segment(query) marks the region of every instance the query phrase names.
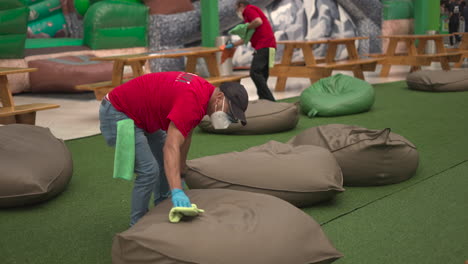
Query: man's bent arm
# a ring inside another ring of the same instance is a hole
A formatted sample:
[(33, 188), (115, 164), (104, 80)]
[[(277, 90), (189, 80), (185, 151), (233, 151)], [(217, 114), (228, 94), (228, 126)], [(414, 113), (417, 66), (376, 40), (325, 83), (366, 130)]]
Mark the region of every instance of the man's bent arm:
[(185, 141), (186, 140), (182, 134), (177, 128), (173, 122), (171, 122), (168, 129), (167, 134), (166, 140), (165, 144), (163, 148), (164, 158), (164, 162), (166, 177), (170, 186), (171, 190), (176, 188), (182, 190), (180, 172), (181, 156), (181, 149)]
[(186, 166), (186, 162), (187, 158), (191, 143), (191, 141), (192, 133), (193, 129), (185, 139), (184, 143), (183, 143), (181, 148), (180, 169), (181, 173), (184, 173), (184, 170)]
[(250, 29), (255, 29), (263, 24), (262, 18), (258, 17), (256, 18), (252, 21), (249, 24), (247, 28)]

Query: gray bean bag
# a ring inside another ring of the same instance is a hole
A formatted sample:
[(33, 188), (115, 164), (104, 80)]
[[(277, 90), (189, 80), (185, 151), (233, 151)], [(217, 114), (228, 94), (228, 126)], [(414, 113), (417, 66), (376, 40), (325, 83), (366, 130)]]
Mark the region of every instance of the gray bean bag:
[(299, 109), (298, 104), (273, 102), (266, 100), (250, 101), (246, 113), (247, 125), (243, 126), (239, 123), (232, 123), (227, 129), (219, 130), (214, 129), (209, 118), (203, 119), (199, 126), (203, 131), (212, 133), (227, 134), (262, 134), (275, 133), (290, 130), (295, 128), (299, 119)]
[(464, 91), (468, 90), (468, 70), (464, 69), (465, 70), (455, 70), (451, 71), (437, 70), (423, 70), (414, 72), (409, 74), (406, 79), (408, 88), (415, 90), (427, 91), (436, 92), (449, 92)]
[(66, 187), (72, 176), (73, 166), (71, 155), (63, 141), (54, 137), (49, 129), (36, 126), (20, 124), (13, 124), (0, 127), (0, 207), (12, 207), (38, 203), (49, 199), (61, 193)]
[(166, 200), (151, 210), (133, 227), (115, 236), (112, 248), (112, 260), (114, 264), (141, 264), (145, 263), (170, 264), (184, 263), (223, 264), (281, 264), (330, 263), (342, 256), (333, 246), (322, 231), (320, 225), (312, 218), (293, 206), (273, 196), (238, 191), (218, 189), (210, 190), (191, 190), (186, 192), (192, 202), (206, 211), (201, 215), (175, 224), (169, 222), (168, 214), (172, 206), (171, 202)]
[(254, 147), (241, 152), (235, 152), (199, 158), (187, 162), (188, 169), (185, 175), (186, 182), (189, 187), (195, 189), (202, 189), (221, 188), (269, 194), (285, 200), (297, 206), (308, 206), (331, 199), (338, 193), (344, 191), (342, 187), (342, 173), (333, 155), (326, 149), (315, 146), (300, 146), (294, 147), (288, 144), (272, 141), (263, 145)]
[(397, 134), (390, 132), (389, 128), (381, 130), (373, 130), (355, 126), (336, 124), (331, 124), (308, 129), (294, 137), (288, 142), (294, 146), (311, 145), (321, 146), (330, 150), (336, 158), (343, 172), (344, 185), (351, 186), (358, 186), (381, 185), (397, 183), (408, 179), (414, 175), (417, 169), (419, 160), (419, 155), (415, 145), (405, 138)]

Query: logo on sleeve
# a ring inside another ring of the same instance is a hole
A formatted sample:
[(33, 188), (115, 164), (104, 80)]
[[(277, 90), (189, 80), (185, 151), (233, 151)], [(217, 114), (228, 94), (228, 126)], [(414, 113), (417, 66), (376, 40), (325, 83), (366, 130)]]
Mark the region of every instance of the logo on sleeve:
[(185, 84), (190, 84), (190, 83), (194, 76), (196, 76), (195, 74), (187, 73), (181, 73), (178, 77), (177, 75), (176, 81), (178, 82), (187, 83)]

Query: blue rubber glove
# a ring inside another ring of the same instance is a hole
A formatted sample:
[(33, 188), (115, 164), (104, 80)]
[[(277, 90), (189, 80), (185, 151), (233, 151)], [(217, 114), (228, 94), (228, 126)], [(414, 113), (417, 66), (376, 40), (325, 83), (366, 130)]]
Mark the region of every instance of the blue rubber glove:
[(225, 45), (227, 46), (224, 48), (231, 49), (235, 46), (234, 45), (233, 43), (229, 43)]
[(172, 195), (172, 199), (173, 207), (192, 207), (191, 203), (189, 199), (186, 195), (183, 190), (175, 188), (171, 191)]

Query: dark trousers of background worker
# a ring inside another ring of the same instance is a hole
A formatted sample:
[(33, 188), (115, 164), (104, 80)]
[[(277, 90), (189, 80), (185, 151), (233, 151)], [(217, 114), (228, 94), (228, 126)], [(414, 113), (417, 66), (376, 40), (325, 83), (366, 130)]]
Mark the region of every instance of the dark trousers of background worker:
[(259, 99), (264, 99), (272, 101), (276, 101), (273, 95), (268, 87), (267, 82), (269, 75), (269, 48), (262, 48), (254, 52), (250, 70), (250, 76), (256, 86)]
[[(457, 18), (453, 18), (455, 19), (450, 18), (449, 23), (449, 32), (450, 34), (458, 32), (459, 28), (459, 19)], [(450, 45), (452, 46), (454, 45), (453, 36), (450, 36)], [(461, 36), (457, 35), (455, 37), (455, 42), (459, 42), (460, 41), (460, 37)]]

